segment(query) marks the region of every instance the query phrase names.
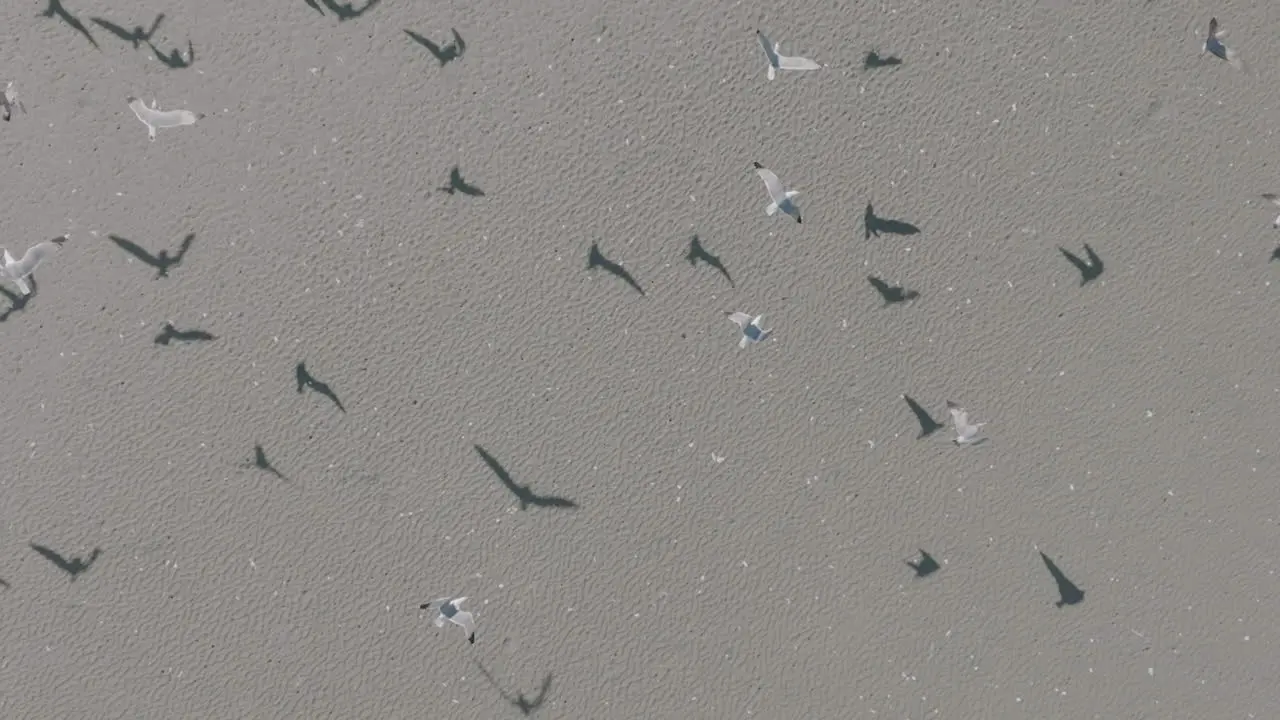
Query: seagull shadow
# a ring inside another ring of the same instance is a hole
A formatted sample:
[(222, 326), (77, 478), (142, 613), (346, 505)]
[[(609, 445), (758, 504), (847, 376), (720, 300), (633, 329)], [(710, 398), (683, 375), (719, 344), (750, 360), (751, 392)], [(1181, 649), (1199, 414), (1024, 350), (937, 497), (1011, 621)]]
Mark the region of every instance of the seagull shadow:
[(100, 50), (99, 45), (85, 26), (77, 17), (73, 15), (64, 8), (60, 0), (49, 0), (46, 8), (39, 17), (54, 18), (60, 19), (72, 28), (83, 35), (95, 48)]
[(429, 39), (406, 28), (404, 32), (415, 42), (425, 48), (432, 54), (442, 67), (453, 61), (461, 59), (466, 49), (466, 44), (459, 34), (456, 29), (450, 29), (454, 40), (443, 46), (438, 45)]
[(95, 548), (87, 560), (78, 557), (66, 558), (47, 547), (33, 543), (28, 543), (32, 549), (69, 575), (72, 582), (79, 575), (89, 570), (101, 553), (100, 548)]
[(946, 426), (934, 420), (925, 408), (918, 404), (914, 399), (907, 395), (903, 394), (903, 398), (915, 416), (921, 428), (921, 431), (917, 439), (922, 439), (936, 432)]
[(532, 698), (526, 698), (523, 692), (518, 692), (515, 698), (507, 694), (492, 675), (479, 661), (474, 661), (481, 672), (499, 693), (502, 698), (522, 713), (526, 717), (531, 715), (538, 710), (545, 701), (552, 683), (552, 676), (549, 672), (543, 679), (539, 693)]
[(726, 279), (730, 283), (731, 287), (736, 287), (735, 283), (719, 257), (708, 252), (700, 242), (699, 238), (696, 234), (692, 237), (686, 259), (691, 265), (696, 267), (697, 263), (700, 261), (718, 270)]
[(895, 56), (888, 56), (882, 57), (874, 50), (868, 52), (864, 60), (864, 69), (872, 69), (902, 65), (903, 61), (899, 58)]
[(148, 43), (154, 35), (165, 16), (162, 12), (155, 19), (150, 29), (146, 30), (143, 26), (137, 25), (130, 31), (103, 18), (91, 17), (90, 21), (124, 41), (131, 44), (135, 50), (139, 49), (142, 43)]
[(148, 39), (146, 43), (153, 52), (158, 60), (170, 69), (182, 69), (190, 67), (194, 62), (194, 48), (190, 39), (188, 43), (187, 56), (184, 58), (181, 50), (176, 48), (170, 51), (167, 55), (163, 53), (153, 44)]
[(243, 467), (257, 469), (272, 474), (278, 479), (287, 482), (289, 479), (279, 472), (270, 462), (267, 458), (263, 446), (259, 444), (255, 444), (254, 449), (254, 455), (253, 459), (243, 464)]
[(491, 470), (508, 490), (519, 499), (521, 511), (526, 510), (530, 506), (575, 509), (579, 506), (570, 499), (553, 496), (544, 496), (536, 494), (527, 486), (522, 486), (516, 483), (498, 460), (491, 455), (482, 447), (476, 444), (474, 448)]
[(1059, 246), (1060, 253), (1081, 273), (1082, 279), (1080, 285), (1083, 286), (1100, 276), (1104, 270), (1103, 262), (1090, 246), (1086, 243), (1084, 247), (1088, 260), (1086, 261)]
[(1048, 556), (1040, 552), (1041, 558), (1056, 582), (1060, 596), (1060, 600), (1054, 604), (1059, 608), (1069, 605), (1074, 605), (1083, 601), (1085, 593), (1065, 576), (1065, 575)]
[(919, 297), (919, 293), (913, 290), (909, 291), (900, 286), (891, 286), (882, 280), (874, 276), (868, 276), (868, 280), (883, 298), (885, 307), (891, 304), (900, 303), (915, 299)]
[(593, 243), (589, 252), (587, 269), (601, 268), (626, 282), (641, 295), (645, 294), (642, 288), (630, 273), (620, 265), (607, 259), (600, 251), (597, 243)]
[(939, 570), (940, 566), (934, 558), (928, 553), (921, 549), (919, 551), (921, 558), (917, 561), (906, 560), (906, 564), (914, 570), (917, 578), (923, 578)]
[(872, 204), (868, 202), (864, 215), (864, 239), (869, 239), (872, 235), (879, 237), (881, 233), (897, 235), (912, 235), (917, 234), (921, 231), (916, 225), (903, 221), (879, 217), (875, 215)]
[(107, 235), (110, 240), (145, 264), (157, 269), (156, 279), (167, 276), (170, 269), (180, 265), (195, 239), (195, 233), (190, 233), (184, 238), (177, 253), (170, 256), (168, 250), (161, 250), (157, 255), (153, 255), (138, 245), (127, 239), (114, 235)]
[[(340, 4), (335, 0), (320, 0), (326, 9), (334, 13), (335, 17), (341, 22), (351, 19), (357, 19), (374, 8), (382, 0), (369, 0), (361, 9), (356, 10), (351, 3)], [(308, 0), (308, 5), (314, 8), (319, 9), (311, 0)]]
[(460, 193), (467, 196), (476, 197), (482, 197), (486, 195), (483, 190), (476, 186), (468, 183), (463, 179), (460, 173), (459, 167), (455, 164), (450, 173), (449, 184), (438, 188), (439, 191), (452, 195), (456, 193)]
[(172, 323), (166, 322), (161, 333), (154, 338), (154, 344), (168, 346), (172, 341), (176, 340), (182, 342), (202, 342), (215, 340), (216, 336), (200, 329), (184, 330), (179, 330), (174, 327)]
[(335, 404), (339, 410), (345, 413), (345, 408), (337, 396), (327, 384), (319, 381), (313, 377), (305, 367), (305, 362), (298, 362), (295, 369), (296, 387), (297, 393), (301, 393), (306, 389), (310, 389), (327, 398)]
[(34, 274), (28, 276), (26, 280), (31, 291), (29, 294), (25, 295), (11, 291), (0, 285), (0, 294), (2, 294), (10, 301), (10, 306), (0, 313), (0, 322), (7, 321), (12, 314), (25, 310), (29, 302), (37, 295), (38, 287)]

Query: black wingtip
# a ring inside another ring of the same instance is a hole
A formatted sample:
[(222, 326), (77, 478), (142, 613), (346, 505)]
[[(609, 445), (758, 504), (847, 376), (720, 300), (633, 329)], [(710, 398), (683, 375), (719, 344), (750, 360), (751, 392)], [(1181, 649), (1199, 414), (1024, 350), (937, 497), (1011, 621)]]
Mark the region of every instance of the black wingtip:
[(754, 168), (759, 169), (763, 169), (764, 167), (761, 163), (753, 161), (753, 164)]
[(473, 632), (469, 637), (469, 642), (472, 644), (476, 643), (475, 642), (475, 635)]
[(798, 224), (802, 224), (802, 220), (798, 215), (796, 219)]
[(424, 603), (420, 605), (420, 609), (427, 609), (430, 607), (430, 603)]

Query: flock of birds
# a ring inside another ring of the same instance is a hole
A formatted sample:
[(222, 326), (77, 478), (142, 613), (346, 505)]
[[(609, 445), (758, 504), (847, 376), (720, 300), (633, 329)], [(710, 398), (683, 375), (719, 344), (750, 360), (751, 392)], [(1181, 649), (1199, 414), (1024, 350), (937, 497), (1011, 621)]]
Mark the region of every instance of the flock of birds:
[[(27, 279), (70, 239), (65, 235), (30, 247), (19, 260), (3, 249), (0, 277), (13, 283), (24, 296), (32, 293)], [(150, 105), (131, 95), (126, 100), (128, 107), (146, 128), (149, 140), (155, 141), (159, 130), (193, 125), (205, 115), (184, 109), (162, 111), (153, 98)], [(795, 201), (799, 191), (788, 190), (774, 172), (756, 162), (755, 171), (764, 184), (769, 199), (765, 214), (773, 218), (779, 211), (803, 223), (801, 212)], [(476, 641), (476, 625), (473, 613), (460, 609), (467, 596), (439, 598), (421, 605), (420, 609), (437, 609), (434, 625), (442, 629), (448, 622), (463, 629), (470, 644)], [(780, 54), (781, 46), (757, 30), (757, 38), (766, 55), (768, 80), (774, 80), (780, 72), (821, 70), (821, 64), (807, 58)], [(947, 405), (956, 435), (953, 441), (959, 445), (975, 445), (985, 441), (978, 435), (985, 422), (972, 422), (965, 408), (948, 400)], [(762, 327), (763, 316), (734, 311), (724, 313), (740, 329), (739, 349), (767, 340), (773, 332)], [(1201, 54), (1212, 54), (1244, 72), (1246, 67), (1236, 51), (1225, 46), (1221, 39), (1226, 35), (1215, 18), (1211, 18)], [(462, 52), (465, 45), (454, 30), (454, 44), (443, 48), (416, 34), (406, 30), (413, 40), (429, 48), (442, 64)], [(1080, 270), (1086, 282), (1102, 272), (1102, 262), (1090, 247), (1085, 245), (1088, 262), (1063, 249), (1062, 253)], [(139, 26), (130, 32), (95, 18), (95, 22), (122, 37), (132, 38), (135, 46), (141, 41), (147, 42), (159, 23), (159, 17), (149, 32)], [(0, 94), (0, 107), (5, 121), (10, 121), (14, 109), (26, 111), (11, 83)], [(1079, 601), (1084, 594), (1066, 580), (1048, 558), (1041, 555), (1063, 588), (1063, 602), (1069, 604)], [(300, 391), (305, 385), (328, 395), (337, 402), (328, 387), (312, 379), (300, 363), (298, 370)], [(921, 551), (922, 560), (909, 563), (921, 576), (939, 568), (933, 558)], [(328, 10), (345, 9), (348, 18), (356, 15), (349, 6), (339, 6), (331, 0), (323, 0)], [(171, 325), (166, 327), (164, 344), (172, 338), (184, 339)], [(51, 12), (71, 18), (56, 0), (50, 0)], [(497, 473), (502, 468), (477, 445), (477, 450)], [(260, 446), (255, 448), (258, 467), (268, 467)], [(454, 168), (451, 188), (465, 185)], [(167, 268), (166, 257), (155, 260), (162, 276)], [(1280, 207), (1280, 196), (1265, 193), (1264, 198)], [(887, 297), (894, 291), (900, 293), (902, 289), (876, 286)], [(127, 242), (112, 236), (113, 240), (128, 250)], [(505, 483), (512, 487), (504, 472), (499, 472)], [(880, 60), (877, 56), (877, 63), (894, 64), (893, 60)], [(320, 11), (320, 6), (309, 0), (308, 4)], [(72, 25), (87, 35), (84, 26)], [(1273, 223), (1280, 229), (1280, 216)], [(601, 256), (596, 264), (607, 263)]]

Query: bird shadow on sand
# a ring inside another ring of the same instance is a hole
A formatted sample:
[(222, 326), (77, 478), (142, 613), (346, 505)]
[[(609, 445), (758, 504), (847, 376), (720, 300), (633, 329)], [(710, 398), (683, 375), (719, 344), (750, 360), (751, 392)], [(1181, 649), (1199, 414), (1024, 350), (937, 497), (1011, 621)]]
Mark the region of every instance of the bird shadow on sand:
[(734, 281), (719, 257), (707, 251), (700, 241), (698, 235), (694, 234), (691, 240), (689, 248), (685, 258), (691, 265), (696, 267), (698, 262), (702, 262), (716, 269), (729, 283), (731, 287), (736, 287)]
[(1280, 247), (1277, 247), (1272, 253), (1270, 259), (1272, 262), (1280, 260)]
[(76, 557), (67, 558), (50, 548), (30, 542), (30, 548), (48, 560), (61, 570), (67, 573), (73, 582), (81, 574), (89, 570), (101, 554), (100, 548), (95, 548), (87, 559)]
[(188, 47), (185, 57), (180, 49), (176, 48), (172, 50), (167, 54), (163, 53), (153, 44), (149, 40), (145, 42), (152, 51), (159, 62), (163, 64), (171, 70), (184, 69), (190, 67), (194, 62), (194, 48), (192, 42), (188, 39)]
[(527, 717), (535, 713), (541, 706), (545, 702), (552, 683), (553, 676), (549, 672), (544, 678), (537, 695), (530, 698), (525, 696), (523, 692), (518, 692), (514, 697), (505, 692), (501, 686), (489, 671), (479, 661), (475, 661), (476, 665), (484, 676), (497, 691), (504, 700), (521, 712), (522, 715)]
[(267, 458), (264, 448), (261, 444), (255, 444), (254, 449), (254, 457), (250, 460), (242, 463), (242, 467), (249, 469), (256, 469), (270, 474), (283, 481), (288, 482), (288, 478), (278, 471)]
[(920, 426), (921, 430), (917, 439), (922, 439), (931, 435), (945, 426), (933, 419), (927, 410), (918, 403), (910, 396), (903, 394), (903, 398), (915, 416)]
[(109, 239), (118, 246), (145, 264), (157, 270), (156, 279), (168, 276), (169, 270), (180, 265), (195, 239), (195, 233), (190, 233), (185, 236), (177, 252), (171, 256), (168, 250), (161, 250), (158, 254), (154, 255), (135, 243), (125, 238), (114, 235), (108, 235)]
[(523, 486), (516, 483), (501, 463), (477, 443), (473, 448), (500, 481), (520, 502), (520, 509), (525, 510), (530, 506), (575, 509), (579, 506), (574, 501), (560, 497), (539, 495), (533, 492), (527, 485)]
[(1099, 277), (1104, 271), (1104, 265), (1101, 259), (1086, 242), (1084, 249), (1088, 260), (1081, 259), (1064, 248), (1059, 247), (1061, 254), (1080, 272), (1082, 277), (1080, 285), (1083, 286)]
[(335, 0), (305, 0), (308, 6), (324, 14), (323, 8), (329, 10), (340, 22), (353, 19), (358, 19), (379, 4), (381, 0), (368, 0), (363, 7), (357, 11), (351, 3), (340, 4)]
[(1075, 605), (1083, 601), (1085, 593), (1069, 579), (1045, 553), (1039, 552), (1042, 560), (1056, 582), (1061, 599), (1054, 604), (1060, 608), (1069, 605)]
[(216, 336), (201, 329), (179, 330), (171, 323), (166, 322), (163, 327), (162, 332), (154, 338), (154, 344), (168, 346), (172, 341), (187, 342), (205, 342), (215, 340)]
[(596, 268), (600, 268), (624, 281), (640, 294), (645, 295), (644, 290), (629, 272), (619, 264), (608, 259), (600, 251), (597, 243), (593, 243), (589, 251), (587, 268), (589, 271)]
[(472, 197), (481, 197), (485, 196), (485, 192), (477, 186), (469, 183), (464, 180), (460, 173), (459, 166), (455, 165), (451, 170), (448, 184), (437, 189), (441, 192), (452, 195), (460, 193), (460, 194)]
[(309, 373), (304, 362), (298, 362), (295, 369), (296, 392), (301, 394), (305, 389), (309, 389), (327, 398), (341, 411), (345, 413), (345, 408), (335, 392), (325, 383), (321, 382)]
[(875, 214), (872, 203), (868, 203), (864, 213), (864, 239), (868, 239), (873, 236), (879, 237), (881, 233), (897, 235), (912, 235), (917, 234), (921, 231), (917, 226), (904, 221), (880, 217)]
[(877, 51), (872, 51), (868, 52), (864, 60), (864, 69), (874, 69), (902, 65), (903, 61), (899, 58), (895, 56), (880, 56)]
[(10, 303), (9, 307), (0, 312), (0, 322), (7, 321), (13, 313), (24, 311), (32, 299), (36, 297), (38, 290), (38, 286), (34, 274), (28, 276), (26, 280), (31, 292), (26, 295), (12, 291), (0, 285), (0, 292)]
[(103, 18), (95, 17), (90, 18), (91, 22), (106, 30), (123, 41), (131, 44), (136, 51), (144, 43), (149, 43), (166, 15), (162, 13), (157, 15), (149, 30), (140, 25), (136, 25), (132, 30), (127, 30), (123, 27)]
[(465, 52), (467, 45), (456, 29), (451, 29), (452, 41), (442, 46), (435, 43), (426, 37), (405, 28), (404, 33), (417, 44), (427, 49), (442, 67), (453, 61), (461, 59)]
[(934, 558), (928, 552), (919, 549), (920, 559), (915, 561), (911, 560), (904, 561), (913, 569), (917, 578), (923, 578), (928, 576), (939, 570), (940, 566)]
[(56, 18), (62, 21), (85, 37), (95, 48), (100, 50), (98, 43), (77, 16), (73, 15), (63, 7), (61, 0), (48, 0), (47, 7), (38, 17), (52, 18)]
[(884, 302), (884, 306), (901, 303), (918, 298), (920, 294), (916, 291), (912, 290), (907, 290), (900, 286), (892, 286), (881, 279), (874, 276), (869, 275), (867, 279), (872, 286), (878, 291)]

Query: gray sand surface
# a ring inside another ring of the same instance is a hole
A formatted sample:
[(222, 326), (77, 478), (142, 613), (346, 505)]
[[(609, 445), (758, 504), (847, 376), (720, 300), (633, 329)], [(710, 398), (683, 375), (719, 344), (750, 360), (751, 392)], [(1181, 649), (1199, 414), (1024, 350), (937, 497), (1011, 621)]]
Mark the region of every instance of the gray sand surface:
[[(38, 294), (0, 323), (4, 429), (0, 434), (0, 718), (519, 718), (550, 679), (536, 718), (1272, 718), (1279, 707), (1280, 382), (1275, 210), (1257, 195), (1280, 190), (1280, 16), (1266, 2), (1126, 2), (642, 3), (394, 2), (344, 22), (303, 2), (64, 0), (102, 48), (26, 1), (1, 9), (0, 81), (14, 80), (28, 111), (1, 125), (3, 241), (13, 252), (68, 231), (73, 240), (37, 274)], [(903, 392), (945, 421), (947, 399), (968, 407), (992, 440), (957, 449), (945, 429), (922, 439)], [(174, 71), (88, 20), (147, 26), (162, 11), (157, 48), (195, 47), (194, 64)], [(149, 143), (125, 96), (208, 115)], [(755, 28), (828, 68), (767, 81)], [(767, 216), (756, 160), (799, 191), (804, 224)], [(418, 604), (446, 594), (468, 595), (480, 629), (475, 646)], [(535, 493), (572, 499), (578, 508), (520, 507), (473, 448), (478, 444)], [(163, 279), (107, 237), (172, 251), (192, 232), (191, 251)], [(1252, 66), (1249, 77), (1199, 50), (1211, 13)], [(763, 313), (774, 338), (740, 352), (726, 310)], [(865, 205), (921, 228), (919, 235), (863, 237)], [(442, 67), (405, 29), (444, 44), (452, 27), (467, 41), (463, 57)], [(1085, 286), (1057, 247), (1081, 254), (1087, 241), (1105, 261), (1105, 274)], [(1042, 551), (1087, 593), (1082, 603), (1061, 608)], [(917, 301), (883, 308), (867, 274), (920, 291)], [(586, 262), (591, 243), (634, 275), (645, 294)], [(204, 343), (153, 343), (165, 322), (217, 336)], [(73, 579), (30, 546), (97, 561)], [(300, 360), (347, 408), (294, 387)], [(694, 234), (734, 278), (683, 259)], [(484, 197), (439, 192), (454, 165)], [(943, 568), (919, 580), (904, 562), (924, 548)], [(245, 467), (258, 443), (283, 477)], [(903, 66), (864, 69), (867, 51), (902, 57)]]

